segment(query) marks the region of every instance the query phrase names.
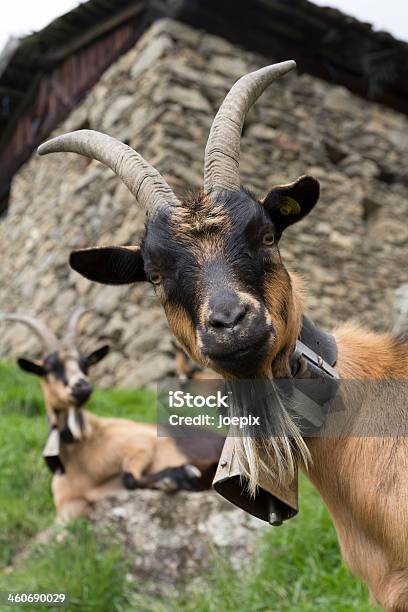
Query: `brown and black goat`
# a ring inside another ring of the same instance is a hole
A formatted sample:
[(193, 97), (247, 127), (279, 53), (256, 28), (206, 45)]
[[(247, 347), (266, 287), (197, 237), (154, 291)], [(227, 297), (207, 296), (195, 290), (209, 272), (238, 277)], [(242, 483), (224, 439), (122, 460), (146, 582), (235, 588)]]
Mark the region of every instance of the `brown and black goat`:
[(0, 315), (0, 321), (9, 320), (26, 324), (38, 335), (44, 347), (44, 358), (40, 361), (31, 361), (21, 358), (17, 360), (21, 369), (40, 377), (50, 429), (50, 434), (43, 454), (48, 465), (53, 472), (52, 491), (58, 519), (64, 521), (80, 515), (86, 515), (94, 502), (123, 489), (149, 488), (172, 492), (183, 489), (193, 491), (210, 489), (223, 444), (223, 439), (217, 435), (183, 436), (181, 431), (174, 437), (157, 436), (157, 425), (118, 418), (100, 417), (82, 408), (91, 395), (92, 388), (88, 375), (89, 369), (107, 355), (110, 346), (104, 345), (86, 357), (77, 349), (76, 337), (79, 323), (86, 310), (78, 307), (72, 314), (69, 320), (67, 332), (61, 342), (42, 320), (26, 315)]
[[(72, 267), (87, 278), (104, 283), (117, 284), (145, 281), (152, 283), (163, 306), (172, 330), (187, 353), (197, 362), (229, 378), (292, 378), (291, 360), (300, 331), (305, 302), (300, 279), (287, 270), (280, 257), (278, 244), (285, 229), (312, 211), (319, 197), (319, 181), (305, 175), (291, 183), (272, 188), (263, 200), (259, 200), (241, 187), (239, 169), (241, 131), (247, 111), (270, 83), (293, 68), (295, 62), (283, 62), (243, 76), (231, 89), (214, 120), (205, 152), (204, 191), (180, 202), (159, 173), (132, 149), (108, 136), (87, 129), (55, 138), (40, 147), (40, 154), (71, 151), (96, 159), (110, 167), (124, 182), (148, 214), (144, 238), (140, 246), (98, 248), (73, 252), (70, 260)], [(387, 610), (408, 611), (408, 440), (403, 436), (363, 436), (303, 438), (281, 406), (282, 417), (292, 434), (291, 439), (280, 437), (280, 461), (290, 467), (293, 448), (298, 447), (297, 457), (330, 509), (337, 531), (345, 560), (368, 584), (373, 598)], [(371, 332), (347, 323), (334, 330), (338, 353), (336, 369), (342, 379), (396, 381), (408, 378), (408, 339)], [(365, 403), (348, 397), (350, 425), (363, 418), (373, 423), (402, 414), (407, 406), (407, 393), (394, 403), (385, 397)], [(273, 457), (278, 445), (271, 440), (236, 439), (236, 445), (252, 486), (256, 487), (260, 464), (268, 453)]]

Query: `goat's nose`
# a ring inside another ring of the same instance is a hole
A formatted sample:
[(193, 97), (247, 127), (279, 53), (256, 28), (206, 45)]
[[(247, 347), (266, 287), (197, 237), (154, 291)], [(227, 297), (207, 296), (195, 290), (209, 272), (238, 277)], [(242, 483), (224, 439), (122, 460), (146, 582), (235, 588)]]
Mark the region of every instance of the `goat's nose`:
[(225, 299), (215, 304), (214, 304), (210, 312), (208, 320), (209, 326), (216, 329), (223, 328), (235, 328), (244, 318), (247, 311), (247, 307), (246, 305), (231, 299)]
[(72, 397), (79, 402), (84, 402), (90, 397), (92, 390), (90, 383), (84, 379), (79, 379), (72, 388)]

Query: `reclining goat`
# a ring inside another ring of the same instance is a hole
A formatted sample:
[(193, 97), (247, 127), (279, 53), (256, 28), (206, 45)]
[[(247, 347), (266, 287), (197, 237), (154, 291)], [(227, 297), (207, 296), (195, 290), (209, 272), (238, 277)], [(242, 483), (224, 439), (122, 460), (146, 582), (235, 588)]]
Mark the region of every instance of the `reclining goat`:
[[(240, 139), (246, 113), (269, 84), (295, 66), (294, 62), (283, 62), (243, 76), (231, 89), (214, 120), (205, 152), (204, 191), (180, 202), (161, 175), (130, 147), (100, 133), (84, 130), (54, 138), (40, 147), (40, 154), (71, 151), (96, 159), (110, 167), (123, 181), (148, 214), (142, 246), (98, 248), (73, 252), (70, 260), (72, 267), (89, 279), (105, 283), (117, 284), (144, 281), (152, 283), (163, 306), (172, 330), (187, 353), (196, 361), (228, 378), (256, 378), (271, 379), (297, 377), (306, 358), (297, 356), (295, 349), (302, 331), (304, 300), (301, 283), (296, 275), (288, 272), (280, 257), (278, 245), (284, 230), (311, 212), (319, 197), (319, 181), (304, 175), (292, 183), (275, 187), (260, 201), (242, 188), (239, 175)], [(298, 459), (330, 509), (339, 538), (343, 555), (349, 566), (367, 582), (374, 599), (388, 610), (408, 611), (408, 439), (394, 435), (364, 437), (361, 433), (343, 438), (339, 436), (304, 439), (282, 404), (269, 416), (282, 424), (279, 438), (235, 438), (235, 446), (253, 489), (257, 486), (262, 465), (273, 457), (283, 470), (290, 471)], [(342, 379), (399, 381), (408, 378), (408, 338), (371, 332), (350, 324), (339, 326), (334, 332), (338, 360), (329, 364)], [(407, 392), (392, 400), (388, 397), (360, 403), (354, 396), (345, 397), (351, 426), (363, 419), (372, 424), (397, 418), (406, 419)], [(316, 367), (323, 371), (325, 359), (315, 351)]]
[(156, 425), (136, 422), (120, 418), (108, 418), (97, 416), (82, 408), (91, 395), (92, 389), (88, 376), (88, 370), (107, 355), (110, 346), (103, 346), (87, 356), (82, 355), (76, 346), (76, 333), (80, 320), (86, 311), (79, 307), (72, 313), (64, 339), (60, 342), (50, 329), (41, 321), (27, 315), (0, 315), (0, 321), (10, 320), (26, 324), (36, 333), (42, 342), (45, 353), (41, 362), (35, 362), (20, 358), (17, 363), (24, 371), (40, 376), (50, 429), (50, 434), (43, 454), (48, 465), (53, 472), (52, 491), (58, 519), (63, 521), (88, 513), (92, 503), (122, 489), (151, 488), (172, 492), (178, 490), (202, 490), (210, 488), (224, 440), (216, 435), (195, 437), (193, 441), (184, 437), (158, 437)]

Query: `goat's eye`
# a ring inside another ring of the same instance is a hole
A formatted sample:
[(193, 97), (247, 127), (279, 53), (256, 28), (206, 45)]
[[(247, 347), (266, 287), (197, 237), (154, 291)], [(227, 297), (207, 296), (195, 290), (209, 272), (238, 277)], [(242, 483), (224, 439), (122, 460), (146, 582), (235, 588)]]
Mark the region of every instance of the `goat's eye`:
[(268, 232), (264, 234), (262, 241), (264, 246), (270, 247), (271, 246), (274, 244), (275, 240), (274, 234), (272, 232)]
[(162, 280), (162, 276), (158, 273), (153, 273), (149, 275), (149, 278), (152, 283), (156, 285), (160, 284)]

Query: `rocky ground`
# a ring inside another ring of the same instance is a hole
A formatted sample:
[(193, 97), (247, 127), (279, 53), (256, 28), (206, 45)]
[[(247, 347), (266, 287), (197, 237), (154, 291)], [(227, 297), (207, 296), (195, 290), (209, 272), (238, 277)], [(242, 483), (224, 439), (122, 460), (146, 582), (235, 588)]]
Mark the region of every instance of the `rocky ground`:
[(144, 593), (167, 595), (180, 584), (192, 586), (214, 561), (214, 555), (220, 555), (231, 560), (237, 567), (246, 563), (253, 551), (257, 538), (268, 526), (257, 518), (251, 516), (229, 503), (213, 491), (194, 493), (181, 492), (171, 495), (155, 491), (124, 492), (115, 497), (104, 500), (95, 507), (91, 518), (100, 528), (111, 527), (119, 541), (124, 543), (127, 556), (131, 559), (130, 580), (142, 581)]
[[(407, 279), (408, 237), (406, 189), (408, 182), (408, 119), (396, 112), (361, 99), (345, 90), (306, 75), (291, 74), (268, 90), (247, 118), (242, 143), (242, 177), (245, 185), (262, 195), (272, 186), (311, 172), (321, 181), (321, 203), (300, 226), (289, 229), (281, 251), (286, 262), (305, 277), (310, 296), (308, 309), (317, 323), (328, 326), (352, 316), (380, 330), (389, 326), (394, 292)], [(78, 304), (95, 307), (95, 314), (84, 333), (83, 346), (88, 349), (107, 337), (114, 347), (109, 357), (97, 367), (100, 385), (138, 386), (152, 383), (173, 371), (173, 360), (169, 355), (170, 337), (164, 316), (148, 286), (104, 287), (89, 283), (68, 269), (67, 261), (70, 249), (98, 244), (133, 244), (142, 235), (144, 215), (110, 169), (71, 154), (38, 158), (35, 154), (14, 179), (9, 214), (0, 221), (1, 264), (0, 311), (28, 311), (45, 317), (56, 331), (62, 329), (69, 310)], [(228, 88), (241, 74), (273, 61), (235, 47), (224, 40), (169, 20), (161, 20), (149, 29), (134, 48), (112, 65), (57, 132), (86, 127), (103, 130), (133, 145), (163, 173), (178, 193), (201, 186), (203, 153), (211, 121)], [(23, 353), (36, 354), (37, 342), (24, 327), (9, 324), (1, 333), (0, 357), (11, 357)]]

